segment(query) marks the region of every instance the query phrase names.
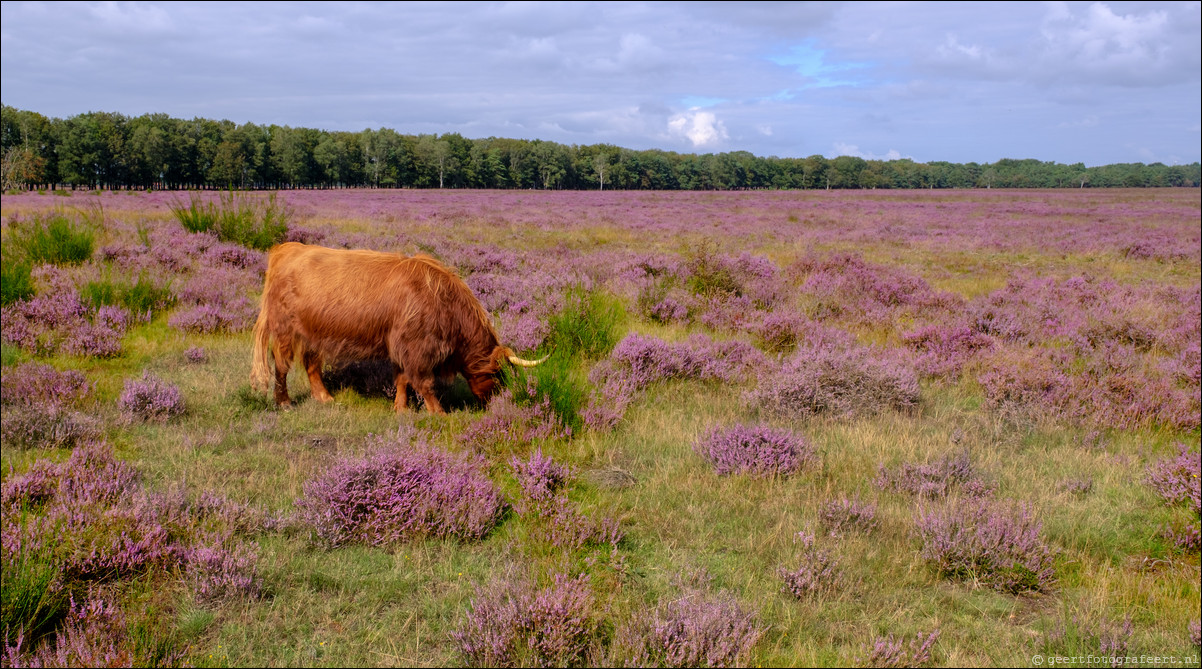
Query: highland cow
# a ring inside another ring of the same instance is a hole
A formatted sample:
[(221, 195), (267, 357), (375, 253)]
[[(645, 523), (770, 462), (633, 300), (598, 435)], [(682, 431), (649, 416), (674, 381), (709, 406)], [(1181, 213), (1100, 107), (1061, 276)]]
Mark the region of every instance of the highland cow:
[(474, 395), (485, 405), (497, 390), (504, 361), (527, 367), (543, 361), (522, 360), (500, 342), (488, 314), (467, 285), (454, 272), (428, 256), (409, 257), (367, 250), (338, 250), (290, 242), (271, 248), (260, 309), (255, 327), (251, 378), (252, 386), (266, 392), (271, 380), (271, 356), (274, 360), (274, 399), (279, 406), (291, 406), (285, 378), (295, 355), (299, 355), (310, 379), (312, 397), (323, 403), (333, 401), (320, 376), (325, 361), (390, 359), (396, 378), (395, 411), (406, 411), (410, 384), (422, 398), (431, 413), (445, 412), (434, 391), (436, 379), (462, 374)]

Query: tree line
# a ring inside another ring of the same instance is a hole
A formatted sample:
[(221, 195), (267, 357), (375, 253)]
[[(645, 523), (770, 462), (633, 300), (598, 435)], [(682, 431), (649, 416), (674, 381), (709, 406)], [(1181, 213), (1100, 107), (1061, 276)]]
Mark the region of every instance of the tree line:
[(566, 145), (546, 141), (502, 138), (468, 139), (456, 133), (410, 135), (386, 128), (351, 132), (201, 119), (183, 120), (156, 113), (133, 117), (111, 112), (89, 112), (61, 120), (3, 105), (0, 116), (4, 190), (18, 188), (191, 189), (400, 188), (718, 190), (759, 189), (1196, 187), (1202, 184), (1199, 163), (1176, 165), (1132, 163), (1090, 167), (1032, 160), (1003, 159), (991, 164), (868, 160), (853, 156), (792, 158), (760, 157), (744, 151), (692, 154), (658, 150), (632, 150), (608, 144)]

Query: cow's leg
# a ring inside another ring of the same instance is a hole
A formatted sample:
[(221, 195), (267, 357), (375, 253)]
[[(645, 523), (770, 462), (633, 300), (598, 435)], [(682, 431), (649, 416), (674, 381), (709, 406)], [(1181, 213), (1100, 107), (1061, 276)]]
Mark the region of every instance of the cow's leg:
[(285, 408), (291, 407), (291, 403), (287, 389), (287, 377), (293, 358), (293, 344), (290, 336), (277, 337), (274, 351), (275, 373), (275, 387), (274, 396), (276, 404)]
[(324, 385), (321, 376), (323, 361), (320, 354), (312, 351), (306, 350), (303, 354), (302, 358), (307, 372), (311, 387), (311, 393), (314, 398), (322, 403), (328, 403), (334, 400)]
[(408, 407), (408, 395), (409, 385), (408, 378), (404, 371), (399, 367), (394, 365), (396, 392), (394, 403), (394, 410), (399, 413), (407, 411)]
[(415, 389), (422, 397), (426, 405), (427, 409), (430, 413), (441, 414), (446, 413), (435, 393), (435, 377), (432, 375), (422, 375), (415, 378), (408, 379)]

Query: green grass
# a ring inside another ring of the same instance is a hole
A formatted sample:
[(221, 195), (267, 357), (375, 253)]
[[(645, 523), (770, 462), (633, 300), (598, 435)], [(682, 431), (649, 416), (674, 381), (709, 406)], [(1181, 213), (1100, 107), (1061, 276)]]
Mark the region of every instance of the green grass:
[(77, 223), (62, 212), (45, 215), (40, 215), (13, 225), (10, 234), (10, 243), (14, 245), (19, 254), (19, 258), (27, 260), (34, 265), (45, 263), (57, 265), (78, 265), (90, 259), (95, 245), (95, 235), (90, 225)]

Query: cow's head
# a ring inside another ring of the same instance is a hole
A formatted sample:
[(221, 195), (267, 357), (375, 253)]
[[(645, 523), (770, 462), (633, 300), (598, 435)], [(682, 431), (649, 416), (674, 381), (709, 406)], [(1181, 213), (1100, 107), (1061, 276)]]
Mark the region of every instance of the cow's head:
[(550, 353), (539, 360), (527, 360), (516, 356), (512, 350), (507, 347), (497, 345), (493, 350), (487, 362), (484, 367), (467, 376), (467, 380), (473, 394), (482, 402), (486, 404), (499, 389), (502, 384), (502, 377), (506, 368), (506, 363), (521, 367), (533, 367), (546, 361), (550, 357)]

